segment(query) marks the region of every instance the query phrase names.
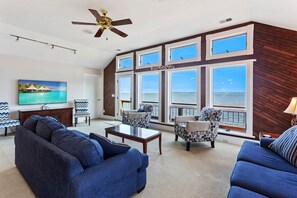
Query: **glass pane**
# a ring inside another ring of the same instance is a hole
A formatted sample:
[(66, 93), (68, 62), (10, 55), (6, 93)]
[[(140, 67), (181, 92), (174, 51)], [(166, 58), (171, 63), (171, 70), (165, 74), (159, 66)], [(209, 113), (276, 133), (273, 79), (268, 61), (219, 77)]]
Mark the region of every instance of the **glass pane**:
[(192, 104), (197, 104), (197, 73), (194, 69), (190, 71), (172, 72), (171, 81), (171, 103)]
[(142, 83), (141, 94), (142, 101), (143, 103), (148, 102), (158, 102), (159, 100), (159, 74), (150, 74), (148, 75), (143, 75), (142, 78)]
[(150, 53), (142, 55), (140, 57), (141, 60), (140, 65), (149, 65), (158, 64), (160, 62), (159, 59), (159, 52), (152, 52), (154, 53)]
[(131, 98), (131, 78), (129, 77), (121, 77), (123, 78), (119, 78), (119, 103), (120, 101), (119, 107), (120, 109), (124, 109), (125, 110), (130, 109), (131, 105), (130, 96)]
[(233, 52), (237, 51), (246, 50), (247, 48), (247, 34), (243, 34), (239, 35), (215, 40), (212, 43), (212, 53), (215, 54), (219, 54)]
[(172, 61), (188, 59), (192, 58), (196, 58), (197, 56), (197, 45), (195, 44), (191, 44), (193, 45), (189, 45), (176, 48), (173, 48), (169, 51), (171, 51), (171, 56), (170, 60)]
[(128, 58), (124, 58), (119, 60), (119, 69), (123, 69), (132, 68), (132, 58), (130, 57)]
[(218, 68), (214, 68), (213, 71), (213, 105), (222, 106), (241, 107), (245, 107), (246, 105), (246, 90), (247, 92), (246, 83), (246, 66), (233, 66), (235, 67)]

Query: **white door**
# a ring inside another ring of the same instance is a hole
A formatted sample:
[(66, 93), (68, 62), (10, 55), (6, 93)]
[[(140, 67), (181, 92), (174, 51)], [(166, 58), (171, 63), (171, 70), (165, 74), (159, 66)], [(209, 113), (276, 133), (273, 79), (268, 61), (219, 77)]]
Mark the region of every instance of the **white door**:
[(102, 86), (102, 77), (98, 75), (84, 74), (84, 97), (85, 99), (89, 99), (89, 110), (92, 119), (99, 118), (102, 114), (103, 110), (102, 106), (102, 96), (103, 88), (101, 88)]
[(133, 107), (133, 74), (129, 74), (120, 74), (116, 76), (116, 90), (117, 88), (116, 95), (116, 118), (119, 120), (121, 120), (123, 110), (131, 110)]

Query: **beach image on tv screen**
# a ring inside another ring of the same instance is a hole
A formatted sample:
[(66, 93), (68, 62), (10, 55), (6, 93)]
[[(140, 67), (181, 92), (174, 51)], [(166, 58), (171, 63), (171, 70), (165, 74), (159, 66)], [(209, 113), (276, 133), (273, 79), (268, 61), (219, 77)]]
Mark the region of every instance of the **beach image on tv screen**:
[(67, 83), (65, 82), (45, 81), (29, 80), (19, 80), (18, 85), (19, 105), (40, 104), (62, 103), (66, 103), (67, 101)]

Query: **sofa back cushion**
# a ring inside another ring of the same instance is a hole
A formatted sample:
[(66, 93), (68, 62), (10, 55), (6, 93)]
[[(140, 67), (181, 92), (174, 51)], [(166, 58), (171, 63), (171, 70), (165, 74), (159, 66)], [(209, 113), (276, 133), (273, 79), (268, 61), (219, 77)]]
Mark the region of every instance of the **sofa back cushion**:
[(36, 127), (37, 123), (42, 117), (38, 115), (34, 115), (30, 116), (28, 119), (27, 118), (23, 124), (24, 127), (29, 130), (35, 133), (36, 131)]
[(104, 161), (103, 160), (103, 150), (99, 143), (96, 141), (84, 136), (82, 133), (77, 133), (77, 131), (73, 131), (65, 129), (61, 129), (54, 131), (52, 134), (51, 142), (55, 145), (61, 149), (77, 158), (80, 162), (83, 167), (83, 168), (87, 168), (98, 165), (99, 164)]
[(102, 147), (104, 152), (104, 159), (107, 159), (113, 156), (127, 152), (131, 147), (129, 145), (120, 143), (116, 143), (103, 136), (97, 134), (91, 133), (90, 133), (89, 137), (92, 139), (96, 140)]
[(297, 167), (297, 126), (293, 126), (287, 130), (278, 138), (269, 145), (270, 148), (275, 152), (281, 156), (285, 159), (290, 163), (296, 167)]
[(62, 128), (65, 129), (66, 127), (64, 125), (52, 118), (46, 117), (39, 119), (36, 126), (36, 134), (48, 141), (51, 141), (52, 132), (56, 131), (57, 130)]

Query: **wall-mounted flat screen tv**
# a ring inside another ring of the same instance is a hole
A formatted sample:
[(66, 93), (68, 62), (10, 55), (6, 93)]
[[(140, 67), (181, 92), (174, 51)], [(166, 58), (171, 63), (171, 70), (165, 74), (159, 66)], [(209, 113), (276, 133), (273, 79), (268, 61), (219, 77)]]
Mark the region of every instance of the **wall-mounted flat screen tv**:
[(19, 80), (18, 83), (18, 97), (19, 105), (24, 105), (43, 104), (67, 103), (67, 82), (48, 81), (36, 80)]

